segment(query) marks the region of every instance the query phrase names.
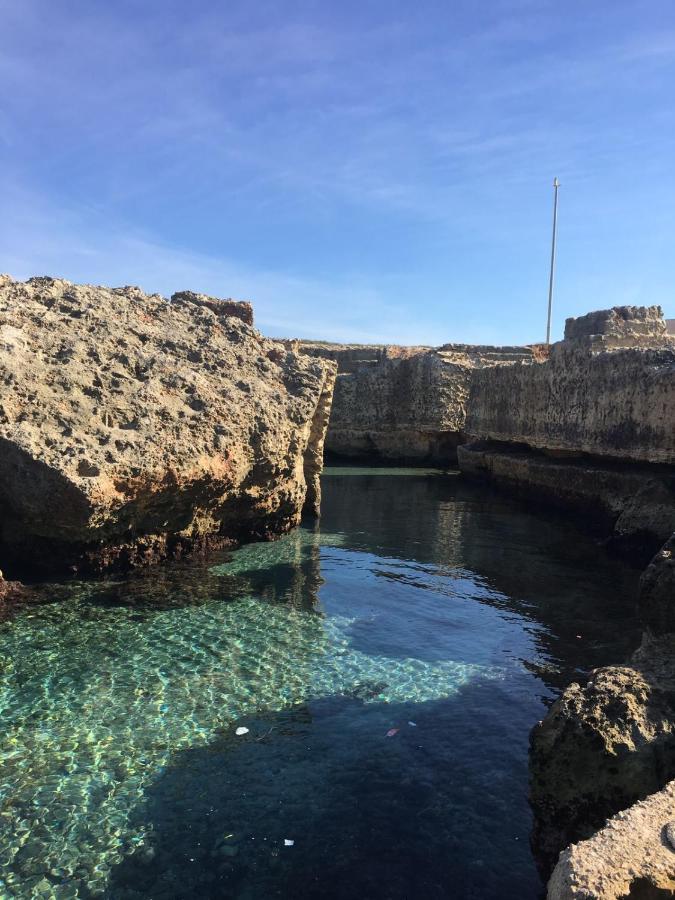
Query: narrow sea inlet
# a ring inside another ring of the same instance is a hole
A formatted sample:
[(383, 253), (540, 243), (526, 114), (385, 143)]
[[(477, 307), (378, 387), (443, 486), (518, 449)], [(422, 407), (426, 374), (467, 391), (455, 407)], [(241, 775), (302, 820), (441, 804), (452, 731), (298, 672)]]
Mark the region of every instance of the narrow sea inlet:
[(543, 892), (528, 845), (527, 734), (562, 688), (593, 667), (624, 660), (640, 639), (633, 603), (639, 574), (608, 555), (569, 521), (523, 507), (449, 473), (420, 470), (326, 468), (323, 477), (322, 519), (273, 543), (253, 544), (207, 561), (165, 566), (137, 579), (59, 583), (44, 589), (49, 602), (27, 608), (0, 626), (0, 898), (237, 898), (253, 900), (272, 898), (458, 898), (534, 900)]

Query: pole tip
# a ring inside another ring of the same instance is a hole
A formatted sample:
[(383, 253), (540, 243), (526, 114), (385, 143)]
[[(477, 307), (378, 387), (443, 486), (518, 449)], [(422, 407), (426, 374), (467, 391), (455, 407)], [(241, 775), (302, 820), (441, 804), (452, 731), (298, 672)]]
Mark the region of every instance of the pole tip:
[(560, 185), (560, 184), (557, 177), (554, 177), (553, 187), (559, 187)]

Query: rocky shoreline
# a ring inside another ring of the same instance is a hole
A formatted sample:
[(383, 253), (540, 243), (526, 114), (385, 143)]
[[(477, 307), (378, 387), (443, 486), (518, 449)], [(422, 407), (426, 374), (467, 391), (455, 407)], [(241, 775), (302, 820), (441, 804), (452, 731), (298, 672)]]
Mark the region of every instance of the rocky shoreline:
[[(94, 575), (139, 569), (169, 559), (279, 536), (320, 510), (320, 477), (325, 454), (354, 461), (450, 466), (457, 461), (462, 472), (535, 503), (570, 510), (599, 532), (607, 544), (644, 562), (657, 552), (642, 577), (639, 602), (645, 630), (641, 646), (626, 664), (594, 670), (586, 684), (569, 686), (531, 736), (531, 801), (535, 816), (533, 847), (545, 877), (554, 871), (549, 890), (551, 900), (619, 897), (634, 889), (671, 891), (675, 882), (675, 858), (663, 853), (665, 817), (675, 818), (671, 780), (675, 779), (675, 345), (658, 308), (619, 307), (567, 321), (565, 339), (551, 348), (444, 345), (436, 348), (344, 345), (266, 339), (254, 328), (251, 304), (182, 291), (168, 299), (130, 287), (94, 287), (46, 277), (20, 282), (0, 275), (0, 566), (0, 614), (30, 598), (30, 590), (14, 579), (34, 581), (46, 574)], [(612, 835), (638, 856), (612, 874)]]
[(339, 367), (326, 439), (326, 454), (331, 460), (359, 462), (371, 465), (433, 465), (446, 467), (456, 465), (458, 447), (463, 440), (470, 384), (473, 372), (482, 367), (508, 365), (537, 358), (537, 349), (528, 347), (496, 347), (448, 344), (437, 347), (406, 347), (387, 345), (346, 345), (307, 341), (288, 340), (282, 342), (285, 347), (316, 358), (334, 361)]
[[(659, 309), (626, 307), (568, 320), (564, 340), (553, 346), (547, 362), (479, 371), (472, 378), (466, 427), (468, 442), (459, 448), (459, 465), (466, 476), (486, 480), (529, 501), (570, 510), (600, 530), (609, 545), (644, 562), (663, 544), (641, 578), (639, 605), (645, 630), (641, 646), (627, 663), (593, 671), (586, 685), (570, 685), (532, 733), (530, 750), (531, 802), (535, 818), (532, 845), (544, 878), (556, 867), (548, 890), (551, 900), (629, 896), (657, 896), (648, 891), (669, 891), (675, 883), (675, 855), (653, 849), (664, 846), (663, 830), (675, 813), (671, 793), (659, 794), (675, 775), (675, 563), (673, 559), (675, 522), (675, 351)], [(631, 808), (642, 800), (648, 805)]]
[(660, 308), (622, 307), (568, 321), (564, 340), (552, 346), (549, 359), (541, 363), (479, 370), (472, 377), (466, 425), (467, 442), (458, 449), (459, 467), (466, 476), (483, 479), (522, 497), (572, 511), (601, 530), (606, 541), (622, 551), (631, 553), (644, 565), (675, 528), (675, 342), (668, 336)]

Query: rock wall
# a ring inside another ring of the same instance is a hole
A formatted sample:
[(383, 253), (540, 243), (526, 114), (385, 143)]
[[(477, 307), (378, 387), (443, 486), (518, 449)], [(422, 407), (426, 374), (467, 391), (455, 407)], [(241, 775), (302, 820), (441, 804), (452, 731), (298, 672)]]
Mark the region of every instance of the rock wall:
[(484, 478), (525, 496), (579, 512), (599, 524), (613, 541), (647, 559), (675, 528), (675, 342), (669, 337), (659, 308), (620, 307), (567, 321), (565, 340), (552, 346), (548, 360), (532, 364), (477, 370), (472, 376), (466, 425), (467, 443), (458, 450), (459, 466), (467, 475)]
[(316, 342), (287, 341), (283, 344), (308, 355), (337, 361), (338, 375), (325, 447), (327, 454), (334, 457), (372, 462), (447, 465), (456, 461), (457, 445), (462, 439), (471, 374), (475, 368), (533, 359), (533, 349), (523, 347), (487, 347), (449, 344), (436, 348), (375, 345), (340, 345)]
[[(675, 621), (673, 606), (675, 602), (675, 534), (652, 560), (641, 580), (639, 604), (646, 629), (641, 647), (627, 664), (594, 670), (585, 685), (574, 684), (567, 688), (546, 717), (532, 732), (530, 757), (531, 801), (535, 817), (533, 845), (544, 872), (548, 873), (567, 844), (586, 839), (604, 827), (608, 818), (663, 788), (675, 775)], [(568, 854), (562, 865), (565, 870), (577, 856)], [(670, 873), (675, 876), (675, 853)], [(636, 834), (635, 849), (640, 845)]]
[(182, 291), (169, 300), (131, 288), (89, 287), (51, 278), (35, 278), (23, 283), (4, 277), (0, 282), (0, 491), (0, 558), (7, 568), (17, 562), (29, 569), (99, 571), (112, 567), (134, 567), (188, 551), (282, 533), (297, 523), (305, 503), (314, 510), (318, 503), (318, 468), (335, 371), (334, 364), (288, 351), (265, 339), (251, 325), (251, 306)]
[(540, 365), (485, 369), (475, 372), (471, 385), (466, 431), (473, 438), (521, 444), (551, 452), (672, 465), (675, 461), (675, 348), (651, 349), (619, 349), (609, 352), (591, 352), (572, 341), (553, 345), (550, 359)]

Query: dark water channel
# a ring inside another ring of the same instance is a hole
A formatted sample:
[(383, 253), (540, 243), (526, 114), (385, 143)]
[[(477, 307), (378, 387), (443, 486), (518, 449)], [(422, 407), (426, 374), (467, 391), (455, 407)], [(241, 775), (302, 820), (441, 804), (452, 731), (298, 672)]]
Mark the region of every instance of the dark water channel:
[(138, 579), (51, 586), (48, 601), (0, 625), (0, 898), (238, 898), (348, 898), (526, 900), (542, 896), (528, 846), (527, 733), (562, 687), (596, 665), (622, 660), (639, 640), (633, 605), (638, 573), (609, 557), (570, 522), (523, 508), (455, 476), (417, 470), (327, 469), (321, 526), (303, 528), (273, 544), (253, 545), (204, 563), (170, 566)]

